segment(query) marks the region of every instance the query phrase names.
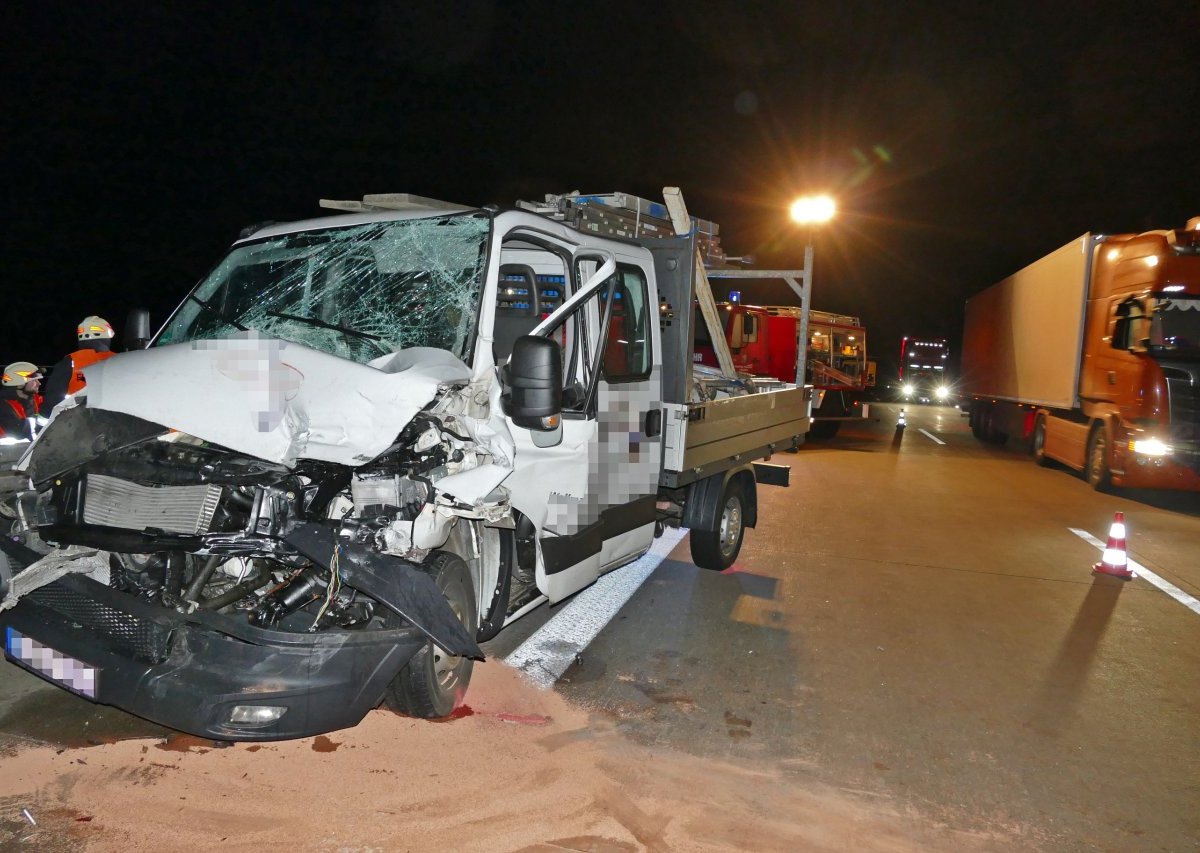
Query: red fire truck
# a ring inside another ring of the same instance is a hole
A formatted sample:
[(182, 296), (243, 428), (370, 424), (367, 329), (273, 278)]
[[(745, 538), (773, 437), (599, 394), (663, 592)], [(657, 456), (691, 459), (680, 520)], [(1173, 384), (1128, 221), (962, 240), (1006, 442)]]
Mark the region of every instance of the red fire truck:
[[(809, 314), (805, 384), (814, 385), (813, 422), (808, 435), (814, 438), (833, 438), (843, 421), (859, 419), (867, 415), (868, 407), (861, 401), (866, 391), (875, 384), (875, 362), (867, 359), (866, 331), (855, 317), (813, 310)], [(802, 313), (800, 308), (788, 306), (756, 306), (733, 303), (717, 303), (725, 319), (725, 332), (737, 371), (758, 378), (769, 378), (788, 383), (795, 382)], [(717, 366), (717, 360), (710, 343), (700, 337), (703, 324), (698, 322), (695, 355), (704, 365)]]

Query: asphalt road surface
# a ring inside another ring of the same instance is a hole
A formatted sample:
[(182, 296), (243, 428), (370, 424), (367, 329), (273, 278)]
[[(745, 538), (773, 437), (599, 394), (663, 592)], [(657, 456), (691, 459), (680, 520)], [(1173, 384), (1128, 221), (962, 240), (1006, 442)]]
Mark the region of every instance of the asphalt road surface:
[[(770, 460), (792, 467), (790, 488), (759, 487), (759, 528), (748, 533), (739, 562), (724, 574), (698, 570), (689, 559), (686, 539), (623, 591), (611, 620), (576, 645), (553, 689), (626, 740), (710, 762), (714, 779), (731, 765), (782, 768), (799, 784), (811, 781), (923, 822), (996, 841), (997, 849), (1186, 850), (1200, 846), (1200, 615), (1187, 602), (1200, 592), (1200, 500), (1189, 494), (1097, 494), (1070, 470), (1036, 467), (1022, 447), (988, 447), (973, 439), (960, 412), (945, 406), (906, 406), (907, 428), (895, 429), (899, 405), (875, 405), (876, 420), (845, 427), (837, 437)], [(92, 706), (4, 663), (0, 678), (0, 729), (10, 750), (35, 741), (80, 748), (116, 737), (164, 737), (165, 731), (111, 709)], [(1103, 543), (1115, 511), (1125, 512), (1130, 557), (1179, 593), (1174, 597), (1141, 578), (1126, 582), (1090, 573), (1101, 551), (1078, 530)], [(537, 658), (553, 620), (568, 620), (577, 601), (539, 609), (484, 646), (492, 660)], [(730, 847), (767, 850), (749, 834)], [(863, 838), (830, 843), (829, 847), (868, 847)]]

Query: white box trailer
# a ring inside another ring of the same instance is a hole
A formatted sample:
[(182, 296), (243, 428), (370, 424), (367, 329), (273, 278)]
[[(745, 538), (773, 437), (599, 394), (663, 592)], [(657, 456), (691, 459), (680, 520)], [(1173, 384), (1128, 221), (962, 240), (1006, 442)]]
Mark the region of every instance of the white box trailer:
[(1080, 366), (1085, 324), (1087, 294), (1095, 243), (1093, 235), (1085, 234), (967, 300), (966, 306), (960, 379), (964, 394), (1023, 404), (1068, 409), (1078, 406)]

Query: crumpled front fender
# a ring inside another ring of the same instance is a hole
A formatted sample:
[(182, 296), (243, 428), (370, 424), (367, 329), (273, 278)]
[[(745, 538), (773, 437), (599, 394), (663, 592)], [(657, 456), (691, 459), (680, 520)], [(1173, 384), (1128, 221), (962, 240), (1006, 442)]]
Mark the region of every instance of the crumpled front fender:
[(410, 622), (436, 644), (450, 654), (483, 660), (484, 654), (474, 639), (455, 614), (431, 576), (422, 571), (414, 564), (397, 557), (378, 553), (358, 544), (339, 540), (333, 528), (313, 523), (303, 523), (296, 526), (283, 540), (318, 565), (331, 566), (335, 547), (338, 552), (338, 571), (342, 581), (371, 596)]

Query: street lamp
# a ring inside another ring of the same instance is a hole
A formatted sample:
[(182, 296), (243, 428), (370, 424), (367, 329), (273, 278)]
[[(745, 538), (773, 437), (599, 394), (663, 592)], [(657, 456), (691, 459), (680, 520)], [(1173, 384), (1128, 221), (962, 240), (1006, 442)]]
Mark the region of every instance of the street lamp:
[(796, 370), (796, 384), (802, 387), (804, 383), (807, 357), (808, 337), (808, 319), (811, 303), (813, 268), (813, 231), (815, 227), (830, 222), (836, 214), (837, 206), (833, 198), (827, 195), (812, 195), (798, 198), (791, 204), (789, 211), (793, 221), (805, 227), (805, 251), (802, 275), (802, 303), (805, 309), (802, 313), (800, 327), (798, 331), (798, 354)]
[(792, 220), (799, 224), (812, 226), (827, 223), (836, 215), (836, 202), (829, 195), (816, 195), (797, 198), (790, 207), (790, 213)]

